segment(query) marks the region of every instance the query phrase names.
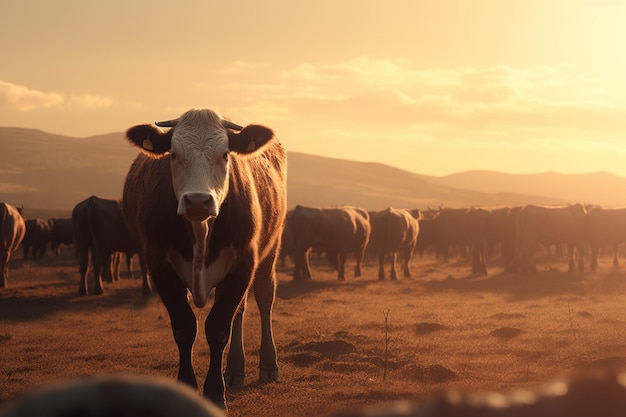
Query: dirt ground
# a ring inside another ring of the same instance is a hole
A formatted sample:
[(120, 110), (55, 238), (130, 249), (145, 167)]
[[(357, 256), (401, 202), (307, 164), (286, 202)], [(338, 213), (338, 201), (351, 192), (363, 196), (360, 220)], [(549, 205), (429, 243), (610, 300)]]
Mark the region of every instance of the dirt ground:
[[(378, 281), (376, 263), (366, 262), (363, 276), (355, 279), (350, 272), (342, 283), (323, 261), (316, 261), (311, 282), (292, 282), (290, 263), (278, 270), (279, 283), (274, 313), (274, 326), (281, 373), (279, 382), (265, 385), (256, 383), (260, 332), (257, 308), (251, 297), (245, 320), (247, 379), (243, 389), (228, 392), (229, 414), (235, 416), (322, 415), (354, 407), (402, 399), (419, 399), (443, 390), (511, 390), (534, 387), (596, 366), (622, 370), (626, 364), (626, 267), (613, 269), (610, 259), (601, 259), (597, 272), (569, 273), (565, 261), (542, 263), (536, 275), (505, 274), (495, 259), (487, 277), (471, 277), (468, 263), (457, 258), (447, 262), (428, 256), (414, 258), (411, 278)], [(141, 295), (141, 281), (123, 276), (119, 282), (105, 283), (105, 295), (78, 297), (78, 266), (69, 247), (60, 257), (25, 262), (18, 253), (10, 264), (9, 288), (0, 290), (0, 403), (40, 386), (65, 378), (96, 374), (131, 373), (176, 378), (178, 355), (170, 329), (168, 315), (158, 297)], [(201, 329), (194, 349), (196, 372), (201, 383), (208, 368), (208, 348)], [(202, 322), (208, 311), (196, 310)], [(351, 271), (354, 264), (350, 260), (346, 271)]]

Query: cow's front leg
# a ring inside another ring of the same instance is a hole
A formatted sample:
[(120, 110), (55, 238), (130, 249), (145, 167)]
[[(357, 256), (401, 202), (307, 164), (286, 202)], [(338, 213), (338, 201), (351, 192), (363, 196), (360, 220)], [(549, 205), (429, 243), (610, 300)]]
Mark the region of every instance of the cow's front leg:
[(179, 351), (179, 363), (178, 380), (191, 386), (197, 389), (197, 382), (194, 370), (192, 364), (192, 348), (195, 340), (197, 329), (197, 323), (196, 318), (187, 300), (187, 290), (178, 276), (169, 268), (161, 267), (157, 269), (151, 268), (151, 277), (156, 288), (169, 314), (173, 335)]
[(223, 359), (225, 347), (230, 339), (232, 322), (236, 312), (242, 301), (252, 276), (252, 270), (246, 267), (244, 271), (228, 274), (225, 278), (216, 288), (214, 304), (205, 322), (205, 333), (210, 351), (210, 361), (208, 373), (204, 384), (203, 395), (221, 408), (226, 409), (225, 394), (225, 384), (223, 370)]

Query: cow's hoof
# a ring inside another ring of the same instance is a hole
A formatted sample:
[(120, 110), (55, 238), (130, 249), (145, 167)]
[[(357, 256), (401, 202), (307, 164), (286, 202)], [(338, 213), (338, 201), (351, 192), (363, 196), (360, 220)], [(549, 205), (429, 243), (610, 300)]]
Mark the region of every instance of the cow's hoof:
[(243, 388), (245, 381), (245, 375), (224, 374), (225, 385), (229, 388), (234, 389), (238, 389)]
[(279, 379), (279, 370), (277, 369), (260, 369), (259, 372), (259, 381), (260, 383), (264, 383), (277, 382)]

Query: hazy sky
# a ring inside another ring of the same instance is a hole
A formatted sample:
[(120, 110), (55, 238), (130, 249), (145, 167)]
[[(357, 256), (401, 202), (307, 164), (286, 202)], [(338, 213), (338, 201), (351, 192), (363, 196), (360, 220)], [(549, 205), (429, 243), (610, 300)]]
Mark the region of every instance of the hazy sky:
[(136, 124), (174, 118), (191, 107), (211, 107), (239, 124), (260, 123), (272, 127), (288, 150), (341, 158), (381, 162), (423, 174), (442, 175), (472, 169), (487, 169), (512, 173), (608, 171), (626, 177), (626, 0), (225, 0), (97, 0), (0, 0), (0, 126), (17, 126), (80, 137), (125, 130)]

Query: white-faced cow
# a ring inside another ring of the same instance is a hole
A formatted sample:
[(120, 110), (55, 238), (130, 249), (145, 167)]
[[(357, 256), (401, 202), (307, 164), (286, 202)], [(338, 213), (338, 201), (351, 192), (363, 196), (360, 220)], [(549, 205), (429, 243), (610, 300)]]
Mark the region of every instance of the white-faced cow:
[(138, 236), (146, 256), (151, 277), (169, 313), (173, 334), (179, 350), (179, 380), (198, 387), (192, 363), (192, 348), (196, 335), (196, 318), (187, 298), (188, 289), (195, 305), (200, 308), (206, 305), (211, 291), (215, 287), (215, 298), (205, 323), (206, 338), (210, 348), (210, 363), (202, 394), (220, 406), (225, 407), (225, 380), (223, 370), (223, 354), (232, 332), (231, 344), (225, 373), (227, 385), (243, 385), (245, 361), (243, 347), (242, 322), (246, 294), (253, 287), (261, 318), (260, 381), (274, 381), (278, 379), (277, 355), (272, 332), (272, 310), (276, 287), (275, 264), (280, 249), (282, 228), (286, 213), (286, 152), (269, 128), (259, 125), (249, 125), (243, 128), (225, 120), (214, 111), (193, 109), (183, 114), (177, 120), (156, 124), (171, 129), (165, 133), (152, 125), (138, 125), (127, 130), (128, 141), (143, 150), (131, 165), (125, 182), (123, 196), (123, 212), (132, 231)]
[(25, 235), (26, 229), (25, 222), (17, 208), (5, 202), (0, 203), (0, 230), (1, 234), (0, 238), (0, 268), (2, 272), (2, 277), (0, 280), (0, 288), (6, 288), (8, 284), (8, 263), (12, 254), (20, 245)]

